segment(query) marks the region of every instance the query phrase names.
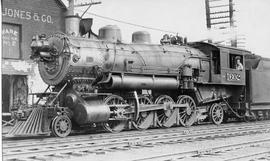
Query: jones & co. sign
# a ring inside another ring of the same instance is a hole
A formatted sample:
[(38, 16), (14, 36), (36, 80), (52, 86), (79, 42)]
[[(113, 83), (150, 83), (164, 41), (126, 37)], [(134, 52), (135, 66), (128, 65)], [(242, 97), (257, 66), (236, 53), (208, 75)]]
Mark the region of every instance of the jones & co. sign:
[(7, 8), (3, 8), (2, 11), (2, 16), (14, 18), (25, 20), (31, 20), (33, 21), (46, 23), (53, 24), (52, 16), (51, 15), (43, 14), (35, 12), (33, 12), (25, 10), (15, 9)]

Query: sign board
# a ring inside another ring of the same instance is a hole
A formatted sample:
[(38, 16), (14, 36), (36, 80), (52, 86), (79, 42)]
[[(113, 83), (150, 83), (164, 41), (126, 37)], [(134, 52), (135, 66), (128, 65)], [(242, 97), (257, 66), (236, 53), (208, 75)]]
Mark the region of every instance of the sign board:
[(4, 24), (6, 23), (2, 24), (2, 58), (8, 58), (19, 59), (20, 57), (20, 27), (19, 25), (9, 24)]
[(7, 17), (13, 18), (16, 19), (24, 20), (37, 22), (41, 22), (46, 23), (53, 24), (53, 22), (52, 15), (45, 14), (31, 11), (29, 10), (17, 9), (7, 8), (3, 8), (2, 11), (2, 16)]
[(226, 73), (226, 77), (227, 81), (241, 81), (241, 75), (237, 73)]

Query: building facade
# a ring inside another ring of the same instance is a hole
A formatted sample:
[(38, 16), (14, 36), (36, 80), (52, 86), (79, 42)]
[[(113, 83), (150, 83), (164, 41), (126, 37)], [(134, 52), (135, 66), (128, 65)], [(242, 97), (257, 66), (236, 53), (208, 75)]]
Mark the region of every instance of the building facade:
[(21, 104), (26, 105), (29, 101), (28, 94), (32, 92), (41, 92), (45, 90), (46, 86), (41, 79), (38, 72), (37, 65), (30, 58), (31, 50), (30, 46), (33, 35), (44, 34), (48, 35), (57, 32), (64, 32), (65, 28), (64, 16), (67, 9), (61, 0), (2, 0), (2, 64), (1, 68), (2, 84), (2, 113), (9, 113), (14, 109), (18, 109)]

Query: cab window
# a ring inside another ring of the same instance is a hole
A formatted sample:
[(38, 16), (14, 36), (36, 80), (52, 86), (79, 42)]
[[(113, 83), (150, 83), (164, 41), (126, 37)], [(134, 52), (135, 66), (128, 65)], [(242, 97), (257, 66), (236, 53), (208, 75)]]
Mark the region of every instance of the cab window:
[(243, 56), (241, 55), (234, 54), (230, 54), (229, 61), (230, 65), (229, 63), (231, 69), (242, 70), (243, 70)]

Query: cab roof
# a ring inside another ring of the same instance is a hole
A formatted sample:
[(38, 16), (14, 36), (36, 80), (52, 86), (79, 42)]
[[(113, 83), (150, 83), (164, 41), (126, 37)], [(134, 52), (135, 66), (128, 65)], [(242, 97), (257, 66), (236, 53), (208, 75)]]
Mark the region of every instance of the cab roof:
[(212, 47), (212, 50), (218, 50), (223, 49), (232, 50), (236, 50), (243, 53), (244, 55), (249, 54), (251, 54), (251, 52), (247, 50), (239, 48), (226, 46), (212, 43), (203, 42), (199, 41), (201, 42), (192, 42), (187, 44), (195, 48), (201, 49), (205, 47), (207, 47), (211, 49)]

